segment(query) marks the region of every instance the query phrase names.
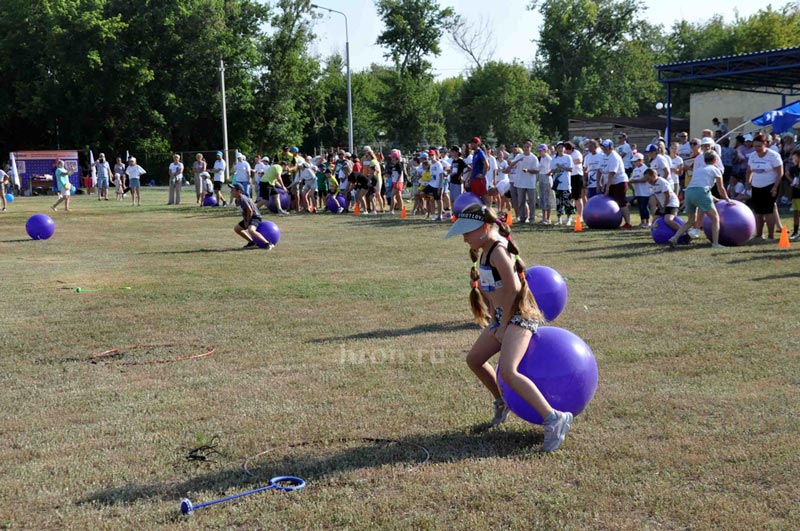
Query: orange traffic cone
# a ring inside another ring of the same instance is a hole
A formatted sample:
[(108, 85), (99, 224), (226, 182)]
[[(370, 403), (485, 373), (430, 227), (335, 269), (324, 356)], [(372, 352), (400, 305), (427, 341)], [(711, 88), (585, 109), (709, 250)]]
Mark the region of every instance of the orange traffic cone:
[(401, 216), (400, 214), (401, 219), (406, 219), (407, 217), (406, 205), (402, 205), (401, 212)]
[(354, 214), (355, 216), (359, 216), (360, 214), (360, 210), (359, 205), (357, 202), (354, 209)]
[(513, 216), (511, 212), (512, 211), (508, 211), (505, 216), (506, 220), (506, 224), (507, 224), (509, 228), (511, 228), (513, 224)]
[(778, 247), (782, 249), (786, 249), (790, 248), (790, 244), (787, 226), (783, 226), (782, 229), (780, 239), (778, 245)]
[(582, 232), (583, 230), (582, 225), (582, 221), (580, 216), (577, 216), (576, 221), (574, 227), (574, 232)]
[(314, 212), (315, 214), (315, 208), (313, 204), (311, 203), (309, 203), (309, 212), (313, 214)]

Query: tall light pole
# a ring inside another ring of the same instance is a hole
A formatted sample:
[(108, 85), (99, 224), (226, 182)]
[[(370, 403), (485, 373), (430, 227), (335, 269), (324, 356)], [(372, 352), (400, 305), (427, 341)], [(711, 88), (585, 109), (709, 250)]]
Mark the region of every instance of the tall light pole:
[(314, 4), (310, 4), (310, 8), (325, 10), (329, 12), (340, 14), (344, 17), (345, 21), (346, 39), (346, 68), (347, 90), (348, 116), (348, 132), (349, 152), (354, 154), (353, 133), (353, 124), (352, 103), (351, 82), (349, 48), (349, 40), (348, 23), (346, 14), (340, 11)]
[(228, 171), (229, 166), (228, 161), (228, 137), (227, 122), (225, 80), (225, 74), (224, 76), (225, 69), (223, 60), (220, 58), (219, 67), (220, 77), (221, 95), (222, 115), (223, 137), (223, 156), (225, 163), (224, 180), (227, 181)]

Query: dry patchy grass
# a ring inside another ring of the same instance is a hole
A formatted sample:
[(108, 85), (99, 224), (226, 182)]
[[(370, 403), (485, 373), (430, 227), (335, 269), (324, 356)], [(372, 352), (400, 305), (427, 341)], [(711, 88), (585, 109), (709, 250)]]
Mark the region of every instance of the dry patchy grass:
[[(469, 322), (466, 248), (460, 241), (442, 241), (445, 226), (422, 221), (344, 216), (291, 217), (279, 220), (283, 240), (274, 252), (238, 252), (232, 210), (163, 206), (165, 191), (145, 190), (143, 208), (77, 196), (72, 214), (56, 213), (57, 233), (50, 241), (32, 242), (23, 231), (28, 215), (46, 209), (48, 198), (20, 198), (0, 220), (0, 266), (4, 272), (0, 347), (2, 429), (0, 492), (0, 527), (12, 529), (427, 529), (792, 530), (800, 525), (797, 409), (800, 372), (797, 306), (799, 245), (785, 252), (765, 243), (717, 252), (704, 245), (672, 252), (652, 244), (645, 233), (585, 232), (524, 227), (514, 230), (527, 262), (552, 266), (568, 278), (569, 306), (555, 324), (579, 334), (594, 349), (600, 369), (600, 387), (593, 403), (577, 420), (562, 450), (551, 456), (540, 456), (541, 430), (514, 418), (498, 430), (485, 430), (492, 403), (462, 361), (479, 330)], [(302, 475), (309, 486), (297, 494), (263, 493), (203, 510), (189, 519), (176, 515), (181, 497), (201, 502), (263, 485), (271, 476)], [(186, 460), (191, 449), (213, 439), (219, 446), (208, 462)], [(213, 344), (215, 355), (181, 363), (140, 363), (195, 354)], [(138, 346), (109, 359), (91, 361), (90, 357), (111, 348)], [(76, 294), (75, 286), (99, 291)]]

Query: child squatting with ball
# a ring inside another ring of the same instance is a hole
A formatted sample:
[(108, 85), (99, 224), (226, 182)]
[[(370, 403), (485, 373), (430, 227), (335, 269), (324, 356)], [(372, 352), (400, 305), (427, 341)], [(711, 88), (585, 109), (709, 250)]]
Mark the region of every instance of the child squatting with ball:
[(460, 214), (446, 236), (463, 235), (464, 242), (470, 246), (470, 257), (473, 263), (471, 273), (472, 289), (470, 295), (471, 308), (477, 322), (485, 327), (467, 355), (467, 364), (495, 398), (492, 425), (498, 425), (507, 419), (508, 411), (498, 386), (496, 372), (487, 361), (499, 351), (498, 370), (508, 385), (539, 413), (544, 420), (545, 436), (543, 446), (543, 452), (553, 452), (559, 448), (570, 428), (573, 417), (572, 413), (554, 410), (533, 382), (517, 370), (533, 334), (544, 319), (526, 283), (525, 268), (516, 245), (511, 239), (510, 230), (506, 223), (498, 220), (497, 215), (491, 208), (480, 205), (471, 205)]
[(234, 229), (237, 234), (248, 242), (243, 248), (248, 250), (257, 246), (256, 241), (260, 241), (268, 251), (274, 247), (257, 229), (262, 220), (260, 213), (251, 198), (245, 193), (244, 188), (241, 183), (227, 184), (231, 191), (231, 197), (238, 205), (242, 211), (243, 219), (236, 225)]

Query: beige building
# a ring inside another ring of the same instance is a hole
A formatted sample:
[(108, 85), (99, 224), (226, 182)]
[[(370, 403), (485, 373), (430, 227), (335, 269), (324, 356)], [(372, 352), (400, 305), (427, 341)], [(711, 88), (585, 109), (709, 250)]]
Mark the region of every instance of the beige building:
[[(727, 124), (729, 131), (766, 112), (777, 108), (783, 105), (782, 99), (779, 94), (768, 94), (727, 90), (715, 90), (715, 91), (692, 93), (690, 100), (690, 137), (699, 137), (703, 129), (715, 129), (712, 121), (715, 117)], [(758, 125), (750, 124), (741, 129), (742, 134), (760, 129)], [(787, 96), (786, 101), (787, 105), (795, 101), (800, 100), (800, 96)], [(800, 123), (794, 126), (797, 133), (800, 128)], [(678, 130), (673, 127), (674, 132)]]

